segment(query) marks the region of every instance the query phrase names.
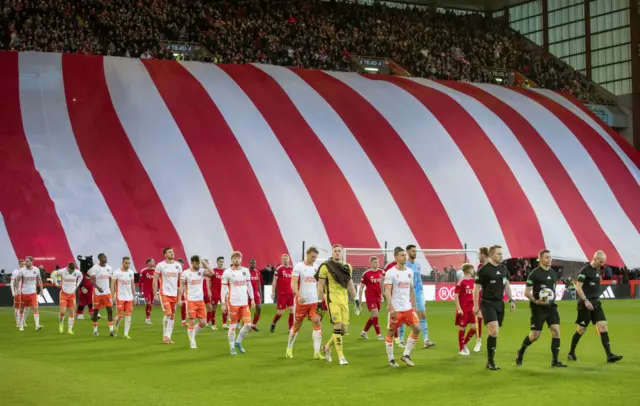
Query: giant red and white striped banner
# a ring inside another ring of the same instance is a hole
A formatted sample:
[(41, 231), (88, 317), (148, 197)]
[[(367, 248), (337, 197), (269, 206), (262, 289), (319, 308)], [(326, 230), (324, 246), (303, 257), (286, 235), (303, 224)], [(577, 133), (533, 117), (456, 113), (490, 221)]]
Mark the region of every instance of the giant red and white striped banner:
[(610, 264), (640, 267), (640, 154), (572, 97), (545, 90), (510, 89), (499, 86), (328, 72), (263, 65), (226, 65), (39, 53), (0, 53), (0, 266), (11, 270), (18, 255), (52, 258), (61, 265), (75, 256), (106, 252), (113, 261), (130, 254), (139, 269), (148, 257), (160, 258), (162, 247), (173, 246), (180, 257), (197, 253), (211, 258), (238, 249), (262, 263), (276, 262), (282, 252), (299, 253), (302, 241), (327, 249), (333, 242), (353, 247), (381, 247), (417, 243), (421, 248), (451, 249), (501, 243), (509, 256), (533, 256), (544, 246), (562, 259), (585, 260), (600, 248), (607, 253)]

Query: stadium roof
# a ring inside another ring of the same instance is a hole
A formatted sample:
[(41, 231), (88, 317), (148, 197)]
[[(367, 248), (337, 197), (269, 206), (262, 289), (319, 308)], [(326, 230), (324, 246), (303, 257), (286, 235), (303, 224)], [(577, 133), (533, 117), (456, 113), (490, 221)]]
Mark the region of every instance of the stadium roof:
[(440, 7), (480, 11), (497, 11), (507, 7), (525, 3), (532, 0), (393, 0), (391, 1), (436, 5)]

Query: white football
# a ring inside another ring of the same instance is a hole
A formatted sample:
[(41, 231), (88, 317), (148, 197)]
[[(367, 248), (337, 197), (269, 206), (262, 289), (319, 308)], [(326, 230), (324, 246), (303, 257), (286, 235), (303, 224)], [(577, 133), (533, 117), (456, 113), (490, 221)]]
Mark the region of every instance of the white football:
[(547, 288), (543, 288), (539, 293), (539, 299), (545, 303), (549, 303), (553, 301), (555, 297), (555, 293), (551, 289)]

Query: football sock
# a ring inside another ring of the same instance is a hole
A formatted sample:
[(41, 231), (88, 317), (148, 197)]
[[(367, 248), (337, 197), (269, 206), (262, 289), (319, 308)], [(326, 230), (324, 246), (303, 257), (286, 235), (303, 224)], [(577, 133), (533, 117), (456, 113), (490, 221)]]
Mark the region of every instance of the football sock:
[(195, 343), (195, 330), (193, 326), (189, 325), (188, 328), (188, 337), (191, 345)]
[(199, 323), (195, 325), (194, 332), (194, 338), (204, 327), (204, 323), (203, 325), (199, 325), (201, 324)]
[(423, 336), (424, 341), (428, 341), (428, 326), (426, 318), (425, 320), (419, 320), (420, 329)]
[(181, 321), (185, 321), (186, 317), (186, 306), (184, 303), (181, 307)]
[(580, 334), (576, 331), (573, 336), (572, 339), (570, 351), (569, 353), (572, 354), (574, 354), (579, 341), (582, 335)]
[(273, 319), (272, 322), (273, 326), (274, 324), (275, 326), (281, 317), (281, 315), (277, 314), (276, 314)]
[(14, 309), (14, 316), (17, 326), (20, 322), (20, 310), (18, 309)]
[(464, 345), (466, 345), (475, 334), (476, 336), (476, 330), (473, 328), (471, 328), (468, 332), (464, 340)]
[(293, 326), (294, 320), (293, 315), (290, 311), (288, 318), (288, 323), (289, 329), (290, 331)]
[(228, 312), (223, 312), (222, 314), (223, 324), (226, 324), (228, 320)]
[(62, 325), (63, 325), (65, 316), (65, 313), (60, 313), (59, 316), (59, 324)]
[(72, 330), (75, 322), (75, 316), (73, 313), (69, 315), (68, 320), (68, 330)]
[(242, 342), (244, 338), (251, 330), (251, 325), (249, 324), (245, 324), (240, 331), (240, 332), (236, 341), (238, 343), (242, 343)]
[(210, 311), (208, 312), (207, 313), (207, 323), (212, 323), (213, 319), (213, 313), (214, 312)]
[(230, 325), (228, 331), (228, 341), (231, 349), (232, 348), (234, 347), (235, 340), (235, 336), (236, 324), (234, 323)]
[(38, 327), (40, 326), (39, 321), (39, 315), (38, 310), (34, 310), (33, 317), (34, 315), (34, 320), (36, 327)]
[(294, 328), (292, 328), (290, 333), (289, 335), (288, 344), (288, 348), (291, 349), (292, 349), (296, 338), (298, 333), (298, 329)]
[(477, 339), (480, 340), (482, 336), (482, 331), (483, 319), (480, 317), (478, 317), (477, 320), (477, 326), (478, 324), (477, 333)]
[(94, 322), (92, 323), (93, 325), (93, 329), (94, 333), (98, 331), (98, 322)]
[(491, 336), (490, 335), (487, 339), (487, 350), (488, 362), (493, 364), (494, 360), (494, 355), (496, 350), (497, 342), (497, 337)]
[(212, 319), (211, 323), (212, 325), (216, 325), (216, 310), (212, 310)]
[(403, 354), (403, 356), (410, 356), (410, 354), (416, 343), (418, 338), (418, 336), (412, 332), (411, 332), (407, 340), (407, 341)]
[(609, 339), (608, 332), (601, 332), (600, 335), (602, 345), (608, 357), (609, 356), (611, 355), (610, 344)]
[(175, 320), (170, 315), (170, 317), (167, 323), (167, 330), (166, 334), (169, 339), (171, 339), (172, 334), (174, 326)]
[(327, 352), (330, 352), (334, 342), (334, 335), (332, 335), (328, 341), (325, 346)]
[(146, 304), (145, 308), (146, 318), (147, 320), (150, 319), (151, 312), (152, 308), (152, 305), (150, 304)]
[(371, 316), (367, 321), (363, 330), (363, 332), (368, 332), (368, 331), (372, 325), (373, 324)]
[(398, 335), (400, 339), (401, 342), (405, 341), (404, 340), (404, 336), (405, 328), (404, 323), (403, 325), (399, 327), (398, 331)]
[(169, 316), (165, 315), (163, 318), (163, 337), (167, 337), (168, 324)]
[(459, 348), (461, 352), (464, 348), (465, 342), (465, 332), (463, 329), (459, 329), (458, 332), (458, 338)]
[(130, 330), (131, 324), (131, 315), (125, 315), (125, 321), (124, 334), (127, 335), (128, 335)]
[(333, 335), (333, 340), (335, 344), (336, 350), (337, 353), (340, 358), (344, 357), (343, 353), (342, 332), (341, 330), (334, 330)]
[(523, 356), (526, 350), (532, 343), (529, 337), (529, 335), (527, 335), (523, 341), (521, 348), (518, 351), (518, 352), (521, 358)]
[(380, 329), (379, 320), (377, 316), (372, 318), (372, 322), (377, 335), (380, 335)]
[(110, 332), (113, 332), (114, 330), (114, 322), (112, 321), (107, 322), (109, 323), (109, 328)]
[(394, 359), (393, 346), (393, 338), (386, 336), (385, 339), (385, 344), (388, 360), (390, 361)]
[(552, 338), (551, 345), (552, 356), (552, 360), (555, 364), (558, 360), (558, 356), (560, 349), (560, 338)]
[(322, 332), (320, 328), (316, 329), (314, 329), (312, 333), (314, 352), (314, 354), (320, 352), (322, 336)]

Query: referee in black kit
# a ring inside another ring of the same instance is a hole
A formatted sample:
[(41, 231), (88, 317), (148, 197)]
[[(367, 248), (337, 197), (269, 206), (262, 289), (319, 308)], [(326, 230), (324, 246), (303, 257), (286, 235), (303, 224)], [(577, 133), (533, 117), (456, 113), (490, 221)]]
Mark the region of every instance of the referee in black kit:
[[(530, 300), (531, 320), (531, 331), (524, 339), (523, 344), (517, 352), (516, 359), (516, 365), (522, 365), (524, 354), (527, 348), (538, 339), (545, 324), (550, 328), (552, 338), (551, 343), (552, 360), (551, 367), (567, 367), (567, 365), (558, 360), (558, 356), (560, 349), (560, 318), (555, 301), (555, 295), (557, 279), (557, 274), (551, 267), (552, 261), (552, 257), (549, 250), (544, 249), (539, 252), (538, 258), (539, 260), (539, 266), (530, 272), (526, 282), (525, 296)], [(540, 298), (540, 292), (544, 289), (549, 289), (553, 292), (550, 297)]]
[(611, 352), (606, 318), (599, 298), (600, 274), (600, 270), (604, 265), (606, 261), (606, 254), (602, 251), (597, 251), (594, 255), (593, 260), (582, 268), (579, 274), (575, 285), (578, 298), (577, 315), (577, 330), (572, 339), (571, 348), (567, 358), (573, 361), (579, 361), (574, 353), (578, 343), (590, 322), (595, 325), (600, 335), (602, 345), (606, 353), (608, 363), (614, 363), (622, 359), (623, 355), (616, 355)]
[[(481, 310), (488, 331), (487, 346), (487, 352), (488, 360), (486, 368), (495, 371), (501, 369), (494, 362), (494, 356), (496, 349), (499, 328), (502, 324), (504, 317), (504, 303), (503, 299), (505, 292), (509, 300), (511, 312), (516, 309), (515, 303), (512, 297), (512, 293), (508, 281), (508, 272), (506, 267), (502, 263), (503, 253), (502, 246), (494, 245), (489, 248), (489, 255), (490, 261), (478, 271), (475, 280), (474, 295), (474, 307), (473, 311), (477, 314)], [(482, 295), (481, 302), (479, 296), (482, 289)]]

